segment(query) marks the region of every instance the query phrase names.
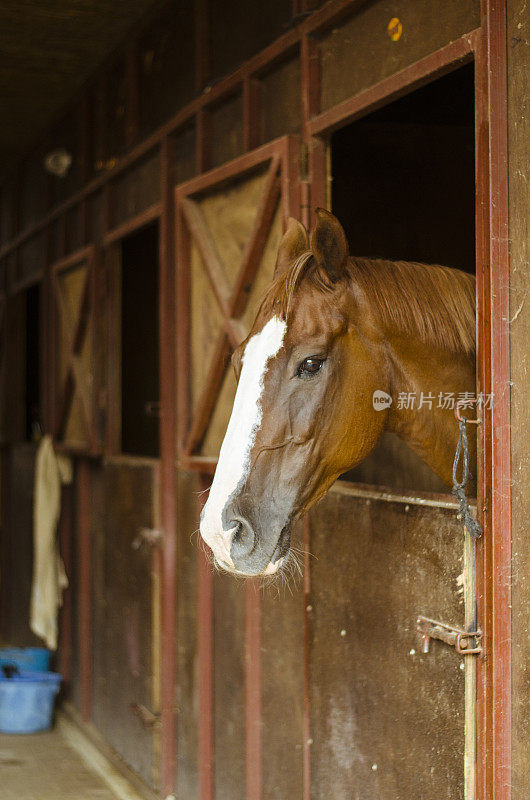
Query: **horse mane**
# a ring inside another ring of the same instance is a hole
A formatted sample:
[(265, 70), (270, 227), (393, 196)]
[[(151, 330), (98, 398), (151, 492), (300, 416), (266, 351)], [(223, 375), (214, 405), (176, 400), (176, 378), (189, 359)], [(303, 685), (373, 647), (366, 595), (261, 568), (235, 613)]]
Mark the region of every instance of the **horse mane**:
[[(427, 345), (456, 352), (472, 353), (475, 349), (475, 277), (456, 269), (439, 265), (428, 265), (412, 262), (349, 257), (347, 269), (349, 280), (362, 290), (383, 329), (390, 329), (403, 335), (416, 337)], [(316, 262), (311, 251), (306, 251), (297, 258), (290, 267), (277, 278), (269, 288), (264, 303), (269, 305), (286, 320), (293, 306), (297, 289), (305, 282), (309, 282), (319, 291), (326, 294), (333, 292), (334, 286)]]

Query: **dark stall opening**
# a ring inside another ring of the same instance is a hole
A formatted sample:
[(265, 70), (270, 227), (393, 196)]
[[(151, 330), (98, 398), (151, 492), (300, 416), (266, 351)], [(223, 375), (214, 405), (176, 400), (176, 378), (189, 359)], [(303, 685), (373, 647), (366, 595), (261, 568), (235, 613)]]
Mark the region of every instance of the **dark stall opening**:
[(26, 319), (25, 356), (25, 437), (27, 441), (37, 441), (41, 433), (40, 394), (40, 288), (38, 284), (29, 288), (25, 294)]
[(158, 223), (145, 227), (124, 239), (122, 243), (121, 284), (122, 310), (121, 335), (122, 348), (121, 357), (121, 449), (123, 453), (136, 456), (159, 457), (159, 429), (158, 408), (159, 386), (159, 325), (158, 302), (159, 296), (158, 273)]
[[(346, 231), (352, 255), (440, 264), (475, 273), (475, 143), (474, 66), (470, 63), (345, 127), (333, 135), (331, 141), (332, 176), (332, 209)], [(364, 462), (342, 477), (350, 480), (404, 489), (447, 491), (445, 484), (393, 434), (384, 434), (375, 450)]]

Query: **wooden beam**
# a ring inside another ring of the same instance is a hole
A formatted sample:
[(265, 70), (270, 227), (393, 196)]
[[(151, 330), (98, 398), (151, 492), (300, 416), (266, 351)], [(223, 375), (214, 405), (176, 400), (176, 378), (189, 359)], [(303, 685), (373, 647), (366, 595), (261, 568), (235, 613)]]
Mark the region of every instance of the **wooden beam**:
[(195, 42), (195, 89), (198, 94), (204, 89), (210, 78), (209, 6), (208, 0), (194, 0)]
[(208, 456), (204, 456), (192, 455), (194, 456), (180, 455), (178, 462), (178, 468), (213, 476), (217, 465), (217, 459)]
[(162, 795), (166, 796), (172, 793), (175, 787), (176, 743), (175, 681), (176, 665), (175, 649), (177, 593), (176, 577), (177, 559), (177, 512), (175, 479), (176, 437), (175, 387), (176, 357), (174, 238), (174, 142), (166, 137), (161, 145), (161, 175), (160, 194), (162, 206), (159, 234), (159, 274), (160, 296), (159, 300), (160, 392), (161, 413), (160, 436), (161, 490), (160, 509), (163, 534), (162, 548), (161, 615), (161, 748), (160, 758)]
[(327, 181), (326, 144), (322, 139), (312, 136), (310, 128), (310, 120), (320, 112), (320, 52), (316, 38), (309, 34), (305, 34), (302, 40), (301, 50), (302, 70), (302, 127), (305, 150), (305, 162), (302, 167), (303, 172), (300, 183), (301, 199), (301, 218), (304, 225), (309, 229), (314, 221), (315, 207), (327, 207), (326, 191)]
[(467, 34), (392, 75), (373, 86), (321, 113), (307, 123), (308, 133), (313, 136), (330, 133), (360, 117), (365, 116), (380, 107), (448, 73), (460, 65), (472, 60), (479, 33), (478, 29)]
[(230, 287), (224, 266), (219, 257), (209, 231), (204, 221), (196, 202), (187, 198), (182, 198), (180, 202), (192, 239), (200, 254), (204, 268), (209, 278), (214, 293), (222, 312), (226, 318), (229, 314)]
[(197, 111), (195, 119), (196, 123), (196, 171), (199, 175), (209, 169), (211, 160), (211, 117), (209, 109), (202, 107)]
[(77, 511), (76, 515), (78, 538), (78, 620), (79, 642), (79, 660), (81, 704), (81, 712), (84, 722), (90, 722), (92, 714), (92, 558), (91, 525), (91, 471), (90, 462), (85, 458), (81, 458), (77, 464), (76, 476), (77, 490)]
[[(211, 566), (204, 549), (200, 546), (198, 554), (197, 578), (198, 582), (198, 635), (197, 648), (198, 668), (199, 726), (198, 735), (199, 795), (200, 800), (214, 800), (214, 707), (213, 684), (213, 647), (214, 641), (213, 600), (213, 579)], [(210, 481), (202, 474), (199, 478), (200, 490), (198, 508), (199, 514), (206, 500)]]
[(304, 700), (303, 733), (303, 800), (311, 800), (311, 723), (310, 719), (311, 701), (310, 693), (311, 643), (311, 623), (310, 618), (311, 604), (311, 590), (310, 583), (311, 569), (310, 560), (311, 534), (308, 513), (303, 517), (304, 545), (304, 630)]
[(478, 389), (486, 394), (494, 392), (493, 409), (482, 408), (478, 440), (479, 479), (478, 510), (485, 533), (477, 543), (477, 580), (478, 618), (484, 632), (484, 654), (477, 663), (477, 757), (476, 796), (507, 800), (511, 799), (511, 708), (512, 704), (511, 689), (511, 501), (509, 272), (506, 5), (498, 0), (486, 0), (483, 4), (483, 32), (477, 52), (475, 71), (476, 118), (478, 347), (477, 360)]
[(63, 593), (63, 603), (60, 610), (59, 623), (59, 662), (58, 667), (66, 686), (67, 698), (71, 695), (73, 631), (72, 584), (71, 586), (73, 564), (72, 551), (72, 538), (74, 529), (73, 498), (73, 486), (63, 486), (61, 490), (61, 510), (59, 522), (59, 542), (60, 554), (64, 564), (66, 573), (69, 578), (70, 583)]
[(261, 697), (262, 687), (261, 664), (261, 600), (259, 582), (251, 580), (245, 583), (245, 725), (246, 737), (246, 800), (262, 800), (262, 710)]
[(75, 251), (68, 255), (53, 262), (51, 266), (51, 270), (54, 275), (64, 270), (74, 266), (82, 264), (84, 262), (92, 262), (94, 255), (94, 245), (90, 244)]
[(178, 343), (178, 356), (180, 368), (177, 379), (177, 435), (179, 455), (184, 452), (186, 439), (190, 422), (190, 402), (189, 379), (191, 364), (190, 330), (191, 326), (190, 313), (190, 247), (191, 243), (189, 233), (182, 210), (179, 205), (175, 202), (176, 256), (176, 286), (177, 308), (177, 324), (176, 335)]
[[(93, 166), (90, 162), (90, 139), (91, 131), (90, 118), (91, 106), (89, 97), (86, 92), (82, 98), (79, 115), (79, 139), (80, 161), (79, 169), (81, 182), (86, 183), (89, 179), (92, 172)], [(48, 172), (49, 178), (53, 177)]]
[(106, 117), (108, 96), (106, 80), (102, 75), (97, 84), (95, 91), (95, 114), (94, 137), (94, 146), (93, 150), (95, 160), (94, 171), (102, 171), (106, 156)]
[(231, 318), (225, 321), (224, 328), (229, 341), (232, 348), (235, 349), (247, 338), (249, 331), (245, 324), (239, 319)]
[(122, 409), (121, 386), (121, 321), (122, 317), (121, 304), (121, 260), (119, 243), (106, 248), (104, 268), (106, 296), (105, 300), (106, 312), (105, 338), (106, 342), (106, 368), (107, 372), (105, 402), (105, 433), (104, 450), (106, 455), (110, 456), (119, 452), (121, 448), (121, 421)]
[(229, 302), (229, 312), (231, 316), (239, 317), (242, 313), (248, 299), (250, 286), (260, 263), (267, 240), (272, 220), (276, 211), (280, 195), (281, 187), (279, 172), (281, 165), (280, 155), (276, 154), (272, 159), (268, 172), (263, 192), (250, 235), (245, 248), (242, 259), (242, 264), (236, 279)]
[(104, 246), (108, 246), (124, 238), (139, 229), (159, 219), (162, 213), (163, 206), (161, 202), (156, 202), (143, 211), (138, 214), (106, 232), (103, 237)]
[(126, 108), (125, 131), (125, 143), (127, 148), (132, 147), (138, 136), (139, 126), (139, 94), (138, 43), (135, 39), (127, 49), (125, 57), (126, 61), (125, 67), (126, 75)]
[(220, 188), (229, 183), (236, 177), (241, 177), (253, 171), (276, 155), (290, 145), (297, 147), (299, 140), (297, 136), (288, 135), (280, 137), (257, 148), (205, 173), (180, 184), (176, 189), (178, 203), (183, 198), (196, 195), (206, 190), (210, 190), (214, 188)]
[(220, 335), (211, 358), (209, 367), (197, 406), (193, 416), (191, 428), (187, 438), (186, 453), (190, 455), (197, 449), (204, 435), (217, 399), (218, 390), (226, 370), (230, 350), (227, 338), (224, 331)]

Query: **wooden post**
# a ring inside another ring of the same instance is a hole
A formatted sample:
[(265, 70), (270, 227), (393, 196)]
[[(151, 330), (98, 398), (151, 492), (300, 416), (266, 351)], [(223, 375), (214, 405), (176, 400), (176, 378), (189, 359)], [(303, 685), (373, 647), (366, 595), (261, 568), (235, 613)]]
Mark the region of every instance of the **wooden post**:
[(205, 108), (201, 108), (197, 113), (196, 118), (196, 171), (199, 174), (208, 170), (210, 166), (211, 150), (211, 123), (209, 110)]
[(174, 702), (174, 694), (176, 663), (175, 652), (176, 618), (176, 561), (177, 557), (176, 536), (177, 515), (175, 477), (176, 460), (175, 367), (175, 284), (174, 249), (174, 230), (173, 141), (167, 138), (162, 141), (161, 154), (161, 194), (162, 210), (159, 233), (160, 305), (160, 396), (161, 414), (160, 437), (161, 477), (161, 524), (163, 532), (161, 598), (161, 629), (161, 785), (164, 796), (172, 792), (175, 784), (175, 764), (176, 724)]
[(478, 718), (476, 797), (510, 800), (511, 796), (511, 498), (509, 286), (508, 198), (507, 101), (506, 6), (501, 0), (484, 0), (481, 36), (476, 55), (477, 215), (477, 293), (479, 318), (477, 373), (479, 389), (487, 394), (494, 393), (492, 410), (483, 409), (478, 443), (479, 473), (478, 502), (484, 533), (477, 545), (478, 618), (484, 632), (484, 654), (478, 661), (477, 720)]
[(60, 612), (59, 623), (59, 671), (63, 678), (68, 699), (70, 695), (72, 674), (72, 588), (71, 584), (73, 579), (72, 570), (72, 537), (73, 529), (72, 486), (62, 487), (61, 496), (61, 514), (59, 522), (59, 540), (60, 554), (64, 564), (67, 577), (69, 581), (69, 585), (63, 593), (63, 604)]
[(194, 0), (195, 32), (195, 88), (198, 93), (202, 91), (208, 82), (210, 74), (209, 33), (209, 4), (208, 0)]
[(262, 690), (261, 677), (261, 600), (259, 584), (253, 581), (247, 581), (245, 588), (245, 667), (246, 671), (245, 692), (246, 750), (246, 800), (261, 800), (262, 794), (262, 715), (261, 694)]
[[(198, 555), (198, 568), (197, 572), (198, 586), (198, 656), (199, 730), (198, 760), (199, 768), (199, 800), (214, 800), (214, 772), (213, 753), (214, 743), (213, 650), (213, 580), (211, 568), (204, 550), (200, 547)], [(199, 511), (206, 499), (210, 482), (206, 476), (199, 476), (200, 491)]]
[(126, 147), (130, 148), (136, 140), (138, 135), (139, 116), (138, 57), (138, 48), (137, 41), (134, 41), (127, 50), (126, 55), (126, 94), (127, 102), (126, 106), (125, 139)]
[(78, 604), (78, 625), (81, 713), (83, 720), (88, 723), (91, 719), (92, 697), (92, 570), (91, 537), (91, 487), (90, 462), (85, 458), (81, 458), (77, 463), (76, 475), (77, 483), (77, 513), (78, 551), (78, 567), (77, 576), (79, 597)]

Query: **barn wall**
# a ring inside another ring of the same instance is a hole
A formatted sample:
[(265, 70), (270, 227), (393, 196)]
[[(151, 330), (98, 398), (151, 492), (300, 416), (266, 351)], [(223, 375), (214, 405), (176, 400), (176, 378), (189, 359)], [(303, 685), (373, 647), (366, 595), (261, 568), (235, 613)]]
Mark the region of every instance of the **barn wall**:
[[(433, 6), (430, 0), (401, 0), (394, 2), (381, 0), (373, 3), (364, 3), (344, 25), (338, 26), (324, 36), (320, 44), (322, 63), (321, 101), (323, 108), (328, 108), (374, 84), (414, 62), (480, 25), (480, 3), (475, 0), (464, 3), (453, 0), (444, 3), (439, 24), (433, 24)], [(398, 19), (402, 26), (401, 36), (396, 42), (389, 35), (389, 24), (392, 19)]]
[[(157, 721), (147, 731), (130, 709), (136, 703), (157, 712), (156, 664), (150, 647), (157, 647), (156, 624), (147, 607), (156, 583), (151, 551), (130, 549), (132, 535), (140, 525), (157, 526), (155, 466), (117, 460), (94, 467), (92, 605), (93, 637), (92, 720), (114, 749), (152, 786), (157, 785)], [(140, 36), (136, 65), (139, 91), (136, 119), (130, 110), (123, 84), (125, 52), (86, 97), (91, 133), (81, 153), (82, 103), (49, 134), (55, 146), (67, 146), (75, 155), (73, 172), (64, 183), (52, 178), (45, 193), (40, 186), (35, 197), (23, 194), (22, 225), (40, 218), (44, 205), (62, 201), (186, 103), (196, 91), (190, 15), (176, 24), (174, 6)], [(329, 717), (330, 694), (317, 696), (330, 676), (339, 683), (332, 669), (341, 663), (350, 681), (364, 680), (375, 699), (377, 674), (354, 674), (353, 659), (372, 655), (377, 642), (367, 638), (356, 652), (349, 639), (333, 640), (337, 613), (343, 613), (349, 627), (357, 602), (371, 607), (367, 596), (359, 597), (365, 574), (352, 589), (349, 566), (360, 547), (374, 560), (373, 513), (356, 501), (332, 496), (312, 515), (312, 549), (321, 552), (321, 560), (311, 568), (314, 585), (313, 700), (316, 713)], [(298, 585), (289, 596), (266, 594), (263, 599), (262, 668), (270, 680), (263, 688), (263, 755), (268, 768), (263, 775), (264, 800), (277, 797), (279, 784), (290, 798), (302, 798), (303, 783), (303, 714), (304, 696), (303, 587)], [(198, 553), (192, 535), (198, 524), (198, 477), (180, 469), (177, 475), (179, 519), (177, 563), (176, 704), (179, 720), (176, 745), (178, 797), (197, 797), (201, 764), (198, 760)], [(214, 703), (218, 718), (214, 732), (217, 777), (216, 797), (237, 800), (245, 780), (244, 639), (243, 587), (225, 577), (214, 577)], [(158, 151), (154, 150), (115, 180), (109, 191), (100, 191), (49, 228), (49, 239), (31, 240), (20, 251), (19, 279), (41, 270), (46, 246), (51, 261), (89, 241), (101, 244), (108, 226), (127, 222), (159, 201), (160, 164)], [(379, 24), (375, 53), (383, 77), (478, 24), (478, 3), (449, 3), (447, 14), (450, 23), (420, 42), (406, 39), (399, 58), (384, 26), (396, 8), (380, 2), (324, 37), (319, 44), (324, 58), (322, 100), (325, 107), (377, 79), (356, 68), (356, 58), (365, 61), (362, 48), (351, 47), (351, 35), (362, 31), (363, 18)], [(518, 636), (514, 664), (516, 777), (522, 796), (530, 792), (530, 778), (523, 752), (530, 704), (525, 671), (530, 655), (525, 643), (529, 553), (525, 533), (523, 479), (514, 513), (514, 631)], [(269, 4), (259, 31), (250, 36), (245, 26), (253, 22), (247, 6), (236, 1), (223, 8), (223, 18), (212, 15), (211, 77), (217, 78), (284, 32), (292, 4), (279, 0)], [(262, 76), (258, 140), (265, 142), (281, 134), (301, 131), (299, 59), (289, 57)], [(515, 310), (525, 297), (520, 265), (525, 264), (526, 220), (522, 216), (525, 164), (528, 120), (523, 123), (522, 78), (512, 97), (513, 208), (512, 255)], [(212, 164), (219, 164), (243, 151), (241, 94), (222, 100), (208, 116)], [(358, 536), (341, 555), (339, 572), (349, 608), (336, 609), (326, 587), (335, 586), (336, 576), (326, 574), (326, 530), (336, 521), (330, 537), (340, 535), (358, 512), (361, 522)], [(340, 792), (350, 797), (349, 768), (323, 728), (315, 727), (314, 768), (330, 779), (316, 791), (325, 796), (336, 777), (331, 765), (342, 765)], [(198, 132), (194, 122), (175, 136), (173, 177), (176, 184), (190, 178), (200, 169), (197, 158)], [(451, 581), (455, 577), (457, 556), (451, 546), (452, 529), (445, 519), (447, 542), (417, 543), (413, 526), (405, 532), (416, 545), (416, 558), (437, 561), (444, 553), (452, 559)], [(512, 0), (511, 75), (521, 76), (529, 55), (518, 26), (523, 2)], [(523, 387), (528, 311), (524, 305), (513, 325), (513, 374)], [(525, 400), (514, 391), (514, 476), (524, 473)], [(79, 708), (82, 702), (78, 642), (82, 635), (75, 616), (71, 632), (73, 653), (71, 698)], [(9, 189), (1, 193), (1, 230), (12, 232), (17, 202)], [(406, 674), (406, 631), (385, 630), (385, 635), (401, 648), (397, 667)], [(411, 3), (402, 2), (398, 9), (408, 38)], [(436, 650), (436, 668), (454, 669), (449, 654)], [(447, 613), (460, 610), (458, 598), (452, 593), (442, 598)], [(79, 570), (75, 525), (72, 530), (72, 576)], [(378, 733), (371, 729), (362, 745), (369, 759)], [(362, 766), (364, 787), (372, 792), (376, 775)], [(460, 735), (460, 720), (442, 718), (447, 729)], [(31, 178), (39, 155), (31, 155), (25, 163)], [(99, 370), (108, 344), (101, 335), (99, 341)], [(454, 765), (457, 772), (456, 752), (449, 752), (443, 766)], [(235, 29), (243, 32), (234, 47), (226, 47)], [(414, 594), (406, 611), (407, 625), (415, 612)], [(395, 787), (392, 776), (380, 774), (381, 785)], [(364, 714), (369, 715), (368, 699), (356, 698)], [(429, 696), (427, 710), (436, 717), (438, 710)], [(384, 609), (385, 601), (374, 591), (373, 599)], [(399, 576), (407, 587), (411, 571)], [(407, 684), (410, 702), (414, 701), (413, 687)], [(80, 598), (74, 595), (73, 604), (77, 613)], [(351, 723), (338, 715), (338, 726)], [(420, 3), (424, 21), (428, 4)], [(330, 664), (329, 652), (337, 656), (336, 664)], [(385, 540), (384, 547), (391, 551), (394, 543)], [(116, 610), (126, 607), (124, 619)]]
[(508, 93), (510, 249), (510, 267), (511, 377), (512, 385), (511, 394), (512, 544), (513, 587), (512, 602), (512, 725), (513, 768), (512, 789), (514, 798), (530, 797), (530, 764), (528, 756), (528, 744), (530, 733), (530, 638), (528, 633), (530, 600), (530, 541), (528, 523), (530, 512), (530, 435), (528, 425), (529, 405), (528, 384), (528, 347), (530, 340), (530, 306), (528, 300), (530, 277), (530, 109), (529, 101), (530, 49), (530, 22), (526, 3), (522, 0), (508, 0)]
[(159, 601), (153, 581), (153, 551), (147, 543), (140, 543), (137, 538), (142, 528), (157, 528), (156, 508), (158, 491), (156, 464), (128, 458), (121, 461), (111, 461), (97, 471), (92, 482), (100, 484), (92, 496), (103, 504), (98, 512), (92, 514), (93, 552), (93, 675), (92, 720), (110, 745), (148, 785), (156, 785), (157, 777), (155, 755), (156, 725), (143, 722), (137, 711), (142, 708), (156, 715), (160, 709), (155, 705), (158, 679), (152, 648), (156, 639), (154, 609)]

